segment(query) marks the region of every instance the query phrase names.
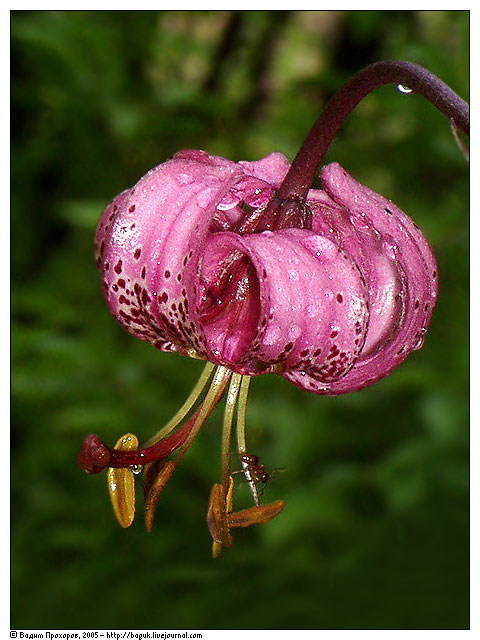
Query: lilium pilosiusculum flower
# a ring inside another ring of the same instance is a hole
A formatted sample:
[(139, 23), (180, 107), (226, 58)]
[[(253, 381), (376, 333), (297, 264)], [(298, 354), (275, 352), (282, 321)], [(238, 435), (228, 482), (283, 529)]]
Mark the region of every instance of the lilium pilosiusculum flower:
[(283, 229), (241, 235), (235, 231), (247, 214), (244, 209), (264, 207), (287, 173), (289, 162), (276, 152), (259, 161), (235, 163), (197, 151), (182, 151), (143, 177), (134, 188), (121, 194), (107, 207), (99, 223), (96, 238), (97, 258), (109, 310), (128, 332), (160, 349), (204, 359), (245, 376), (276, 372), (307, 391), (330, 395), (357, 390), (388, 374), (420, 343), (429, 321), (437, 293), (436, 265), (430, 246), (412, 221), (393, 203), (356, 182), (336, 163), (321, 170), (323, 190), (310, 190), (307, 201), (312, 213), (312, 229)]
[[(212, 494), (208, 519), (217, 556), (218, 545), (230, 540), (227, 523), (264, 522), (282, 509), (260, 507), (254, 474), (241, 462), (257, 507), (242, 518), (232, 512), (232, 481), (229, 470), (230, 433), (234, 409), (238, 401), (238, 453), (245, 454), (245, 407), (250, 376), (274, 372), (306, 391), (324, 395), (335, 395), (359, 390), (387, 375), (422, 344), (437, 296), (437, 266), (427, 240), (409, 217), (390, 201), (357, 182), (335, 162), (320, 171), (321, 190), (308, 189), (282, 208), (281, 193), (296, 168), (279, 152), (257, 161), (236, 163), (201, 151), (185, 150), (148, 172), (136, 185), (117, 196), (104, 211), (95, 233), (96, 258), (109, 311), (129, 333), (163, 351), (204, 359), (209, 363), (200, 381), (179, 413), (143, 449), (125, 450), (108, 448), (95, 436), (87, 437), (78, 458), (81, 467), (92, 473), (109, 466), (116, 490), (110, 490), (116, 513), (122, 513), (122, 524), (133, 520), (130, 473), (146, 462), (144, 485), (148, 530), (161, 489), (230, 381), (222, 442), (222, 482)], [(186, 419), (209, 380), (215, 365), (217, 369), (208, 392), (191, 416)], [(177, 449), (174, 461), (166, 458)], [(117, 487), (129, 486), (123, 493)]]

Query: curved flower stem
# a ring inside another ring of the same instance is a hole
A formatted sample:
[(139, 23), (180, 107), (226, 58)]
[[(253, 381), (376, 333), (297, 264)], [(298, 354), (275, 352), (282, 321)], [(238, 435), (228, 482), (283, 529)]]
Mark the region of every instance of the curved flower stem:
[(363, 98), (376, 88), (386, 84), (393, 83), (407, 87), (414, 92), (422, 95), (428, 100), (464, 133), (469, 136), (469, 106), (446, 84), (423, 67), (406, 61), (382, 61), (370, 65), (353, 76), (330, 100), (308, 134), (278, 191), (277, 196), (280, 201), (305, 201), (308, 192), (328, 148), (345, 119)]

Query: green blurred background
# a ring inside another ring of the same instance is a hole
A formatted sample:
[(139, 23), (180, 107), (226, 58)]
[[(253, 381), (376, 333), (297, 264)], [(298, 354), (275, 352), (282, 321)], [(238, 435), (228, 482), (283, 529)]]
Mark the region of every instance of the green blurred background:
[[(113, 12), (12, 12), (12, 436), (12, 628), (267, 629), (464, 628), (468, 627), (468, 168), (445, 119), (420, 97), (400, 95), (392, 86), (377, 90), (350, 116), (328, 154), (356, 177), (406, 210), (426, 233), (439, 260), (440, 296), (424, 346), (391, 376), (368, 389), (345, 397), (329, 398), (303, 393), (274, 375), (253, 380), (248, 408), (248, 444), (270, 468), (287, 468), (272, 477), (264, 498), (286, 500), (286, 510), (271, 523), (236, 532), (234, 546), (212, 561), (205, 516), (210, 487), (218, 478), (222, 410), (213, 414), (169, 484), (159, 504), (153, 533), (144, 532), (141, 514), (130, 530), (120, 530), (111, 513), (104, 475), (88, 478), (75, 464), (82, 437), (93, 431), (111, 444), (128, 430), (145, 440), (176, 411), (200, 373), (202, 363), (162, 353), (124, 333), (106, 311), (92, 254), (92, 238), (97, 218), (111, 198), (180, 148), (201, 148), (234, 160), (259, 158), (276, 149), (291, 159), (329, 95), (357, 69), (382, 58), (408, 59), (430, 68), (467, 100), (469, 85), (469, 15), (467, 11)], [(237, 484), (236, 507), (250, 506), (247, 487)]]

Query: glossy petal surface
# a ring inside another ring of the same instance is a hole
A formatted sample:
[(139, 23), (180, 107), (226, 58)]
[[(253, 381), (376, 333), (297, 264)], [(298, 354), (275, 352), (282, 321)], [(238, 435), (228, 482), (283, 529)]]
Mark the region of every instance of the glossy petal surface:
[(437, 295), (437, 277), (435, 261), (429, 245), (415, 224), (393, 203), (353, 180), (336, 162), (321, 171), (322, 190), (311, 190), (307, 201), (313, 216), (312, 229), (285, 229), (246, 234), (236, 232), (247, 215), (262, 212), (288, 170), (288, 160), (276, 152), (259, 161), (236, 163), (198, 151), (182, 151), (144, 176), (135, 187), (118, 195), (105, 211), (97, 228), (96, 242), (97, 260), (109, 309), (127, 331), (161, 349), (203, 358), (242, 374), (278, 373), (305, 390), (329, 395), (357, 390), (383, 377), (404, 360), (410, 351), (421, 346)]

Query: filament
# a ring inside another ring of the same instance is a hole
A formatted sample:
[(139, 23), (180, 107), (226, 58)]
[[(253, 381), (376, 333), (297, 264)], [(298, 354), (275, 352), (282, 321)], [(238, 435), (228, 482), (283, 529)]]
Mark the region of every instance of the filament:
[(246, 419), (246, 407), (250, 382), (250, 376), (243, 376), (242, 379), (239, 393), (239, 397), (237, 413), (237, 433), (238, 449), (239, 453), (245, 453), (246, 451), (245, 429)]
[(207, 383), (215, 366), (214, 364), (209, 362), (206, 365), (201, 375), (187, 399), (182, 406), (177, 412), (158, 433), (149, 439), (145, 445), (146, 446), (151, 446), (168, 435), (185, 417), (191, 409), (200, 395)]
[[(250, 377), (246, 376), (243, 376), (240, 389), (237, 413), (237, 438), (239, 455), (247, 452), (245, 432), (246, 418), (246, 406), (248, 395), (250, 381)], [(255, 504), (258, 508), (260, 504), (255, 482), (247, 463), (241, 461), (243, 471)]]
[(219, 400), (232, 373), (230, 370), (223, 366), (218, 366), (207, 394), (199, 410), (198, 414), (192, 427), (175, 458), (174, 462), (175, 466), (184, 454), (199, 431), (203, 423), (215, 406)]
[(230, 450), (231, 428), (233, 419), (233, 415), (238, 395), (242, 380), (242, 375), (234, 373), (232, 376), (226, 402), (226, 406), (224, 414), (221, 449), (221, 483), (226, 493), (229, 487), (230, 469)]

